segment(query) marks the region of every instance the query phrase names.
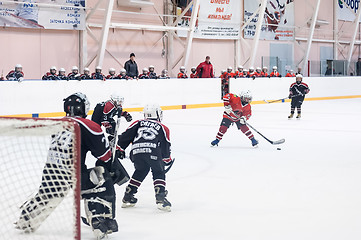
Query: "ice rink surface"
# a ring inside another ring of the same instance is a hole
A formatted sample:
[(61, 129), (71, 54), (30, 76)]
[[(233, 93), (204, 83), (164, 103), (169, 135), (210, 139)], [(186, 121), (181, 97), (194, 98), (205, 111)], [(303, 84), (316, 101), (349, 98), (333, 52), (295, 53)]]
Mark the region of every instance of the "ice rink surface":
[[(260, 143), (257, 149), (252, 148), (250, 140), (232, 125), (217, 148), (210, 148), (210, 142), (214, 140), (222, 118), (223, 108), (213, 108), (165, 111), (163, 123), (171, 129), (172, 155), (177, 160), (167, 175), (168, 200), (173, 204), (172, 213), (160, 212), (156, 207), (152, 180), (149, 174), (137, 193), (138, 203), (134, 208), (124, 209), (120, 208), (125, 186), (116, 186), (117, 196), (117, 217), (119, 232), (109, 235), (109, 239), (136, 240), (185, 240), (241, 239), (246, 240), (318, 240), (322, 239), (333, 240), (361, 240), (361, 99), (342, 100), (310, 101), (304, 102), (301, 120), (287, 120), (290, 107), (289, 103), (252, 105), (253, 115), (249, 121), (256, 129), (272, 140), (287, 139), (284, 144), (276, 146), (269, 143), (254, 132)], [(82, 225), (82, 239), (94, 239), (93, 233), (88, 226)], [(134, 168), (129, 160), (122, 160), (130, 175)], [(141, 113), (133, 113), (133, 120), (141, 117)], [(122, 130), (129, 124), (123, 121)], [(41, 227), (35, 235), (41, 235)]]

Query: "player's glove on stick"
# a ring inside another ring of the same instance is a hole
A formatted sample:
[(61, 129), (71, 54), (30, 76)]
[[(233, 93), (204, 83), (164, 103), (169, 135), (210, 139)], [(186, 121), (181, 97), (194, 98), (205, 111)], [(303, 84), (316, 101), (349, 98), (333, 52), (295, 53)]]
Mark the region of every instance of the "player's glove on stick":
[(123, 114), (123, 115), (125, 118), (127, 122), (128, 122), (132, 121), (132, 117), (128, 112), (124, 111)]
[(247, 120), (243, 115), (241, 118), (240, 116), (239, 122), (244, 125), (245, 123), (246, 125), (246, 120)]

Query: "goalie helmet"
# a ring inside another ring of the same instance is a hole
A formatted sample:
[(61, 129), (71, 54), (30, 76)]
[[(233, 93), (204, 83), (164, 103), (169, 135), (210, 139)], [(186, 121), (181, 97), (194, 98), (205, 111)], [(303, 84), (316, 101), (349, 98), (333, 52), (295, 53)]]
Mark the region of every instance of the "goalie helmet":
[(242, 91), (239, 95), (242, 102), (242, 103), (246, 104), (247, 103), (251, 103), (252, 99), (252, 94), (250, 90), (245, 90), (247, 91)]
[(145, 106), (143, 111), (144, 113), (144, 118), (147, 119), (152, 119), (160, 121), (162, 121), (163, 116), (163, 112), (159, 105), (157, 104), (149, 104)]
[(122, 105), (124, 101), (124, 97), (119, 94), (120, 93), (115, 92), (113, 93), (112, 93), (110, 97), (111, 101), (115, 104), (116, 107), (121, 106), (122, 106)]
[(87, 115), (90, 108), (90, 103), (86, 95), (80, 92), (77, 92), (64, 99), (63, 98), (64, 104), (64, 112), (66, 112), (66, 115), (69, 116), (73, 117), (78, 116), (85, 118), (86, 118)]

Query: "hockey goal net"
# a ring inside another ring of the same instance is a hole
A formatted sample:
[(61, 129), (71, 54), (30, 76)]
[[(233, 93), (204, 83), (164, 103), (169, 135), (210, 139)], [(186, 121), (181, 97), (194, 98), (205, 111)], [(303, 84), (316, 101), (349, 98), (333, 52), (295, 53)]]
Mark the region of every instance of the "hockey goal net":
[(0, 118), (0, 197), (0, 233), (1, 239), (80, 239), (80, 129), (77, 123), (68, 118), (60, 119), (9, 118)]

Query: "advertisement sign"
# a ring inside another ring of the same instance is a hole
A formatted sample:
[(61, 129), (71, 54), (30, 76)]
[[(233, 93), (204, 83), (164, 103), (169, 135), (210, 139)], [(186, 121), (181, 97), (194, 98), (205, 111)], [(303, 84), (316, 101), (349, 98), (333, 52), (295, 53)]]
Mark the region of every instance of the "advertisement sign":
[[(201, 0), (198, 15), (197, 13), (198, 19), (195, 27), (194, 38), (213, 39), (238, 39), (240, 34), (241, 10), (240, 0)], [(180, 22), (179, 26), (189, 26), (190, 22), (189, 18), (185, 18)], [(178, 31), (178, 35), (182, 37), (187, 37), (187, 31)], [(187, 14), (188, 16), (191, 14)]]
[(85, 21), (86, 13), (84, 8), (85, 6), (85, 0), (12, 0), (8, 1), (0, 1), (0, 25), (7, 27), (33, 28), (48, 29), (64, 29), (85, 30)]
[[(286, 41), (294, 39), (294, 5), (293, 0), (268, 0), (262, 24), (260, 38), (262, 40), (286, 40)], [(246, 22), (252, 17), (251, 23), (245, 28), (244, 33), (244, 38), (253, 39), (256, 31), (256, 25), (259, 19), (259, 14), (254, 14), (259, 7), (259, 2), (252, 0), (244, 0), (244, 21)]]
[(338, 7), (337, 12), (338, 16), (338, 20), (349, 21), (354, 21), (354, 20), (356, 17), (360, 4), (360, 0), (338, 0)]

